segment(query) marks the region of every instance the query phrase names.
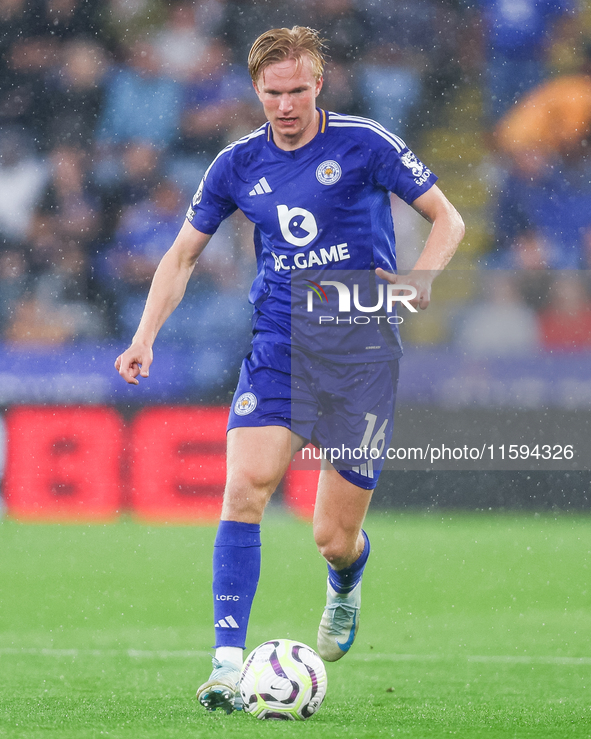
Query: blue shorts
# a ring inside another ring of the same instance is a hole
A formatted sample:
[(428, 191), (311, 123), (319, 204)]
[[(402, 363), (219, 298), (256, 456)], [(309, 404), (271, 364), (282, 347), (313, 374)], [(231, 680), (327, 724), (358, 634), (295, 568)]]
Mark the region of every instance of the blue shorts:
[(228, 430), (238, 427), (283, 426), (316, 445), (345, 479), (364, 489), (375, 489), (392, 435), (399, 360), (353, 364), (335, 363), (305, 353), (288, 345), (257, 342), (243, 362), (229, 417)]

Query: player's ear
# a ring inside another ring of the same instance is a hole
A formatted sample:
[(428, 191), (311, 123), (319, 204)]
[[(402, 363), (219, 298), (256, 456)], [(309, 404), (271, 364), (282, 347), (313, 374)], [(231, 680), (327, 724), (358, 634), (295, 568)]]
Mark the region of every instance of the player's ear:
[(323, 78), (322, 76), (316, 81), (315, 92), (315, 96), (318, 96), (323, 86)]
[(259, 74), (256, 80), (252, 80), (253, 87), (258, 97), (260, 97), (262, 93), (261, 88), (261, 84), (264, 83), (264, 70), (258, 73)]

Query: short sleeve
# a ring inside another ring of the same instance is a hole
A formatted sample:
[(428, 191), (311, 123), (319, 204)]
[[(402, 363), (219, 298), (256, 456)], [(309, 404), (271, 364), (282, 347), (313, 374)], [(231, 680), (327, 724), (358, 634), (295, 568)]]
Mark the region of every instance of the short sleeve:
[(407, 203), (412, 203), (421, 195), (428, 191), (436, 182), (437, 178), (426, 165), (421, 162), (417, 157), (400, 139), (401, 145), (396, 146), (389, 145), (381, 146), (375, 154), (374, 165), (375, 169), (374, 176), (377, 183), (394, 193)]
[(231, 167), (227, 156), (222, 153), (214, 161), (205, 173), (188, 209), (186, 217), (196, 229), (206, 234), (214, 234), (223, 220), (229, 216), (236, 210), (237, 206), (231, 193), (230, 176)]

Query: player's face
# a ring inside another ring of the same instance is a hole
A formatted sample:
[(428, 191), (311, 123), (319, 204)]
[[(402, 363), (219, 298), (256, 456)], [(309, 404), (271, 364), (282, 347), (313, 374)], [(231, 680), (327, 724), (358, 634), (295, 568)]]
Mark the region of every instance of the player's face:
[(290, 59), (270, 65), (264, 69), (255, 85), (255, 90), (263, 106), (265, 114), (272, 127), (275, 142), (279, 148), (287, 150), (299, 148), (309, 142), (318, 131), (318, 114), (316, 108), (316, 99), (322, 87), (322, 77), (317, 81), (313, 73), (311, 58), (304, 54), (300, 62)]

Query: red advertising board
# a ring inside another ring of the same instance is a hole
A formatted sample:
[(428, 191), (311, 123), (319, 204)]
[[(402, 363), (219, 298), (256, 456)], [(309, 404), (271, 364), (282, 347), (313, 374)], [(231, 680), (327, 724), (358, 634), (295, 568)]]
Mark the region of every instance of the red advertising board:
[[(151, 522), (194, 523), (216, 521), (220, 516), (226, 473), (226, 437), (227, 407), (184, 406), (143, 408), (127, 425), (115, 408), (101, 407), (13, 407), (6, 416), (8, 445), (4, 489), (7, 515), (25, 521), (73, 521), (114, 520), (123, 511), (129, 511), (138, 519)], [(297, 463), (287, 473), (284, 483), (284, 501), (297, 516), (312, 519), (318, 478), (318, 470), (299, 469)]]
[(132, 425), (131, 504), (135, 515), (142, 519), (176, 522), (218, 519), (220, 514), (226, 471), (225, 444), (226, 440), (227, 408), (174, 407), (170, 408), (147, 408), (136, 416)]
[(121, 484), (122, 420), (118, 413), (110, 408), (80, 408), (58, 407), (52, 408), (20, 407), (9, 411), (6, 420), (8, 440), (5, 487), (5, 498), (8, 515), (22, 520), (80, 520), (113, 519), (118, 515), (121, 501)]

